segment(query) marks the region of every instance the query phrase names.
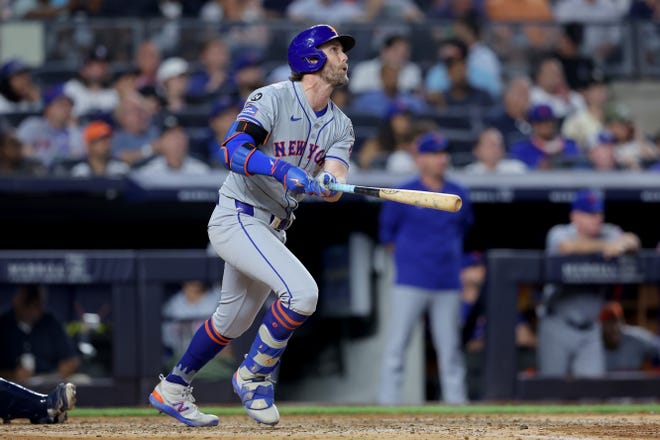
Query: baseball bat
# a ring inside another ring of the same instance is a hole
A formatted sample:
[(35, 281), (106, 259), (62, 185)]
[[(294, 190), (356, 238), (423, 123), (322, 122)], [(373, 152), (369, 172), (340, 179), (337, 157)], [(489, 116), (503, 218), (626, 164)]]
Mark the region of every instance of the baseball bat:
[(358, 194), (379, 198), (406, 204), (451, 212), (455, 212), (459, 211), (462, 205), (462, 200), (458, 195), (445, 193), (427, 191), (387, 188), (381, 188), (338, 183), (327, 183), (326, 187), (331, 190), (342, 192)]

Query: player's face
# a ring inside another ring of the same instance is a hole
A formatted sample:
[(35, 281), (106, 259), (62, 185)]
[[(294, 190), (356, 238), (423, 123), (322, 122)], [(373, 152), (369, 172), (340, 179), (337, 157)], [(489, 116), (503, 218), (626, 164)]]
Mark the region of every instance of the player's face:
[(348, 58), (341, 45), (338, 41), (332, 41), (319, 47), (327, 57), (326, 63), (321, 71), (321, 78), (333, 87), (337, 87), (345, 85), (348, 83), (348, 78), (347, 74), (348, 70)]

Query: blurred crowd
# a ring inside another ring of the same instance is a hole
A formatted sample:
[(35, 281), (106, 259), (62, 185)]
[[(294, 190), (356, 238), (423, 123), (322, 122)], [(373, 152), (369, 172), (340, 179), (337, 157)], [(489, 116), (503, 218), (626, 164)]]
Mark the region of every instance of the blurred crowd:
[[(83, 48), (73, 71), (48, 76), (49, 61), (35, 67), (19, 57), (5, 58), (0, 66), (0, 175), (114, 176), (129, 173), (206, 173), (220, 166), (214, 141), (222, 138), (249, 93), (257, 87), (289, 78), (285, 52), (272, 54), (272, 43), (288, 34), (277, 26), (302, 27), (310, 23), (331, 21), (339, 27), (366, 26), (373, 38), (351, 56), (348, 87), (336, 91), (333, 99), (353, 120), (356, 136), (353, 154), (354, 169), (409, 173), (416, 171), (413, 156), (416, 139), (430, 131), (441, 131), (448, 139), (454, 168), (472, 173), (522, 173), (534, 170), (563, 169), (606, 171), (660, 169), (660, 136), (642, 131), (638, 116), (612, 95), (610, 68), (621, 62), (623, 50), (621, 23), (634, 19), (653, 20), (659, 11), (657, 0), (312, 0), (270, 1), (266, 0), (156, 1), (0, 0), (0, 20), (43, 20), (75, 23), (73, 36), (48, 43), (62, 54)], [(158, 31), (139, 41), (127, 56), (123, 47), (95, 38), (94, 26), (79, 27), (98, 18), (119, 16), (161, 19)], [(180, 48), (187, 35), (177, 23), (186, 18), (213, 25), (195, 45), (195, 53)], [(420, 51), (417, 26), (428, 32), (429, 39)], [(517, 54), (521, 37), (527, 50), (522, 63)]]

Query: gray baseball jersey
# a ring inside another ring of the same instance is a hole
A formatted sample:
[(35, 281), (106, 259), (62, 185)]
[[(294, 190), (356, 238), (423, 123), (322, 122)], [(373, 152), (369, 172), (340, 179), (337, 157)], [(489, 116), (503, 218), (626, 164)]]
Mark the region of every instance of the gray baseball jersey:
[[(605, 373), (605, 357), (598, 320), (598, 316), (605, 300), (604, 286), (576, 285), (563, 285), (551, 283), (545, 286), (543, 294), (544, 310), (540, 317), (538, 334), (539, 340), (537, 353), (540, 374), (547, 376), (562, 376), (570, 373), (578, 377), (597, 377)], [(574, 224), (555, 225), (547, 234), (546, 251), (547, 255), (557, 255), (560, 242), (577, 238), (578, 234)], [(605, 223), (602, 227), (599, 239), (610, 241), (619, 238), (623, 232), (618, 226)]]
[[(288, 162), (301, 168), (314, 176), (322, 169), (326, 157), (344, 162), (348, 168), (350, 151), (354, 142), (354, 134), (351, 120), (337, 107), (331, 101), (322, 115), (317, 115), (308, 103), (300, 82), (284, 81), (255, 90), (249, 97), (237, 119), (253, 122), (264, 128), (270, 135), (259, 149), (269, 156)], [(288, 218), (305, 194), (293, 194), (274, 178), (260, 175), (248, 176), (231, 172), (219, 192), (226, 196), (266, 210), (281, 218)]]

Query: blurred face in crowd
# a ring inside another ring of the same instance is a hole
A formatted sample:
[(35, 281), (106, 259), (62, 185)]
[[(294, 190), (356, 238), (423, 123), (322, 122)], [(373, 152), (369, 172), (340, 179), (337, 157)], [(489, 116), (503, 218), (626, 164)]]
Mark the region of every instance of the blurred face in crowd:
[(519, 77), (512, 80), (505, 93), (504, 104), (508, 114), (517, 119), (524, 119), (530, 107), (530, 97), (531, 83), (529, 79), (523, 77)]
[(571, 222), (575, 227), (579, 236), (590, 238), (596, 238), (600, 233), (604, 218), (603, 213), (592, 213), (575, 210), (573, 210), (570, 215)]
[(70, 99), (65, 96), (61, 96), (48, 105), (45, 110), (45, 117), (52, 126), (56, 128), (61, 128), (66, 126), (70, 121), (72, 116), (73, 104)]
[(543, 61), (536, 78), (537, 84), (540, 88), (551, 94), (557, 94), (564, 85), (565, 81), (562, 67), (559, 61), (555, 59), (548, 59)]
[(392, 42), (390, 46), (383, 49), (382, 52), (382, 63), (394, 66), (402, 67), (410, 60), (410, 45), (408, 41), (404, 39), (398, 38)]
[(475, 146), (474, 153), (475, 157), (480, 161), (490, 167), (494, 167), (504, 156), (504, 145), (502, 136), (498, 130), (494, 129), (487, 129), (480, 135), (478, 144)]
[(604, 107), (607, 102), (609, 98), (608, 88), (605, 84), (601, 83), (595, 83), (586, 88), (584, 92), (584, 97), (588, 105), (591, 105), (597, 107)]
[(21, 144), (19, 140), (13, 135), (7, 134), (0, 134), (0, 165), (8, 165), (10, 166), (19, 163), (22, 157)]
[(25, 72), (21, 72), (14, 75), (9, 79), (9, 83), (12, 90), (20, 97), (25, 100), (30, 100), (32, 97), (32, 93), (35, 87), (34, 83), (33, 83), (31, 74), (26, 71)]
[(383, 90), (387, 96), (396, 96), (398, 92), (398, 82), (400, 69), (398, 67), (387, 65), (383, 65), (381, 68), (381, 81)]
[(161, 137), (160, 146), (162, 154), (165, 156), (168, 166), (174, 169), (179, 169), (182, 165), (188, 153), (188, 138), (183, 128), (179, 127), (166, 130)]
[(625, 142), (629, 141), (634, 138), (634, 124), (626, 121), (618, 120), (614, 120), (607, 123), (607, 128), (614, 136), (619, 142)]
[(462, 86), (467, 84), (467, 68), (465, 60), (461, 58), (452, 58), (446, 61), (446, 63), (448, 76), (451, 82), (452, 86)]
[(141, 44), (138, 49), (135, 62), (141, 73), (150, 76), (155, 76), (157, 70), (161, 61), (161, 54), (157, 45), (150, 41), (148, 41)]
[(410, 132), (412, 125), (412, 116), (408, 113), (404, 112), (395, 115), (391, 117), (390, 122), (395, 137), (402, 137), (406, 135)]
[(591, 147), (588, 153), (589, 159), (595, 170), (604, 170), (602, 171), (613, 170), (616, 168), (615, 147), (613, 144), (604, 143), (600, 143)]
[(111, 151), (112, 135), (106, 135), (91, 141), (87, 146), (88, 156), (96, 159), (107, 160), (110, 156)]
[(168, 79), (164, 83), (165, 88), (168, 96), (185, 96), (188, 86), (188, 75), (184, 73)]
[(85, 63), (81, 72), (81, 76), (83, 77), (85, 81), (93, 85), (101, 85), (108, 79), (109, 75), (109, 63), (105, 61), (101, 60), (92, 60)]
[(130, 133), (142, 133), (148, 129), (150, 122), (150, 118), (146, 104), (142, 97), (136, 94), (128, 96), (126, 96), (120, 103), (117, 109), (116, 116), (123, 129)]
[(556, 120), (552, 119), (551, 120), (536, 122), (532, 123), (532, 128), (534, 136), (547, 141), (551, 140), (555, 138), (557, 133), (557, 124)]
[(229, 53), (226, 46), (222, 40), (217, 39), (208, 43), (201, 56), (202, 63), (210, 70), (225, 69), (229, 62)]

